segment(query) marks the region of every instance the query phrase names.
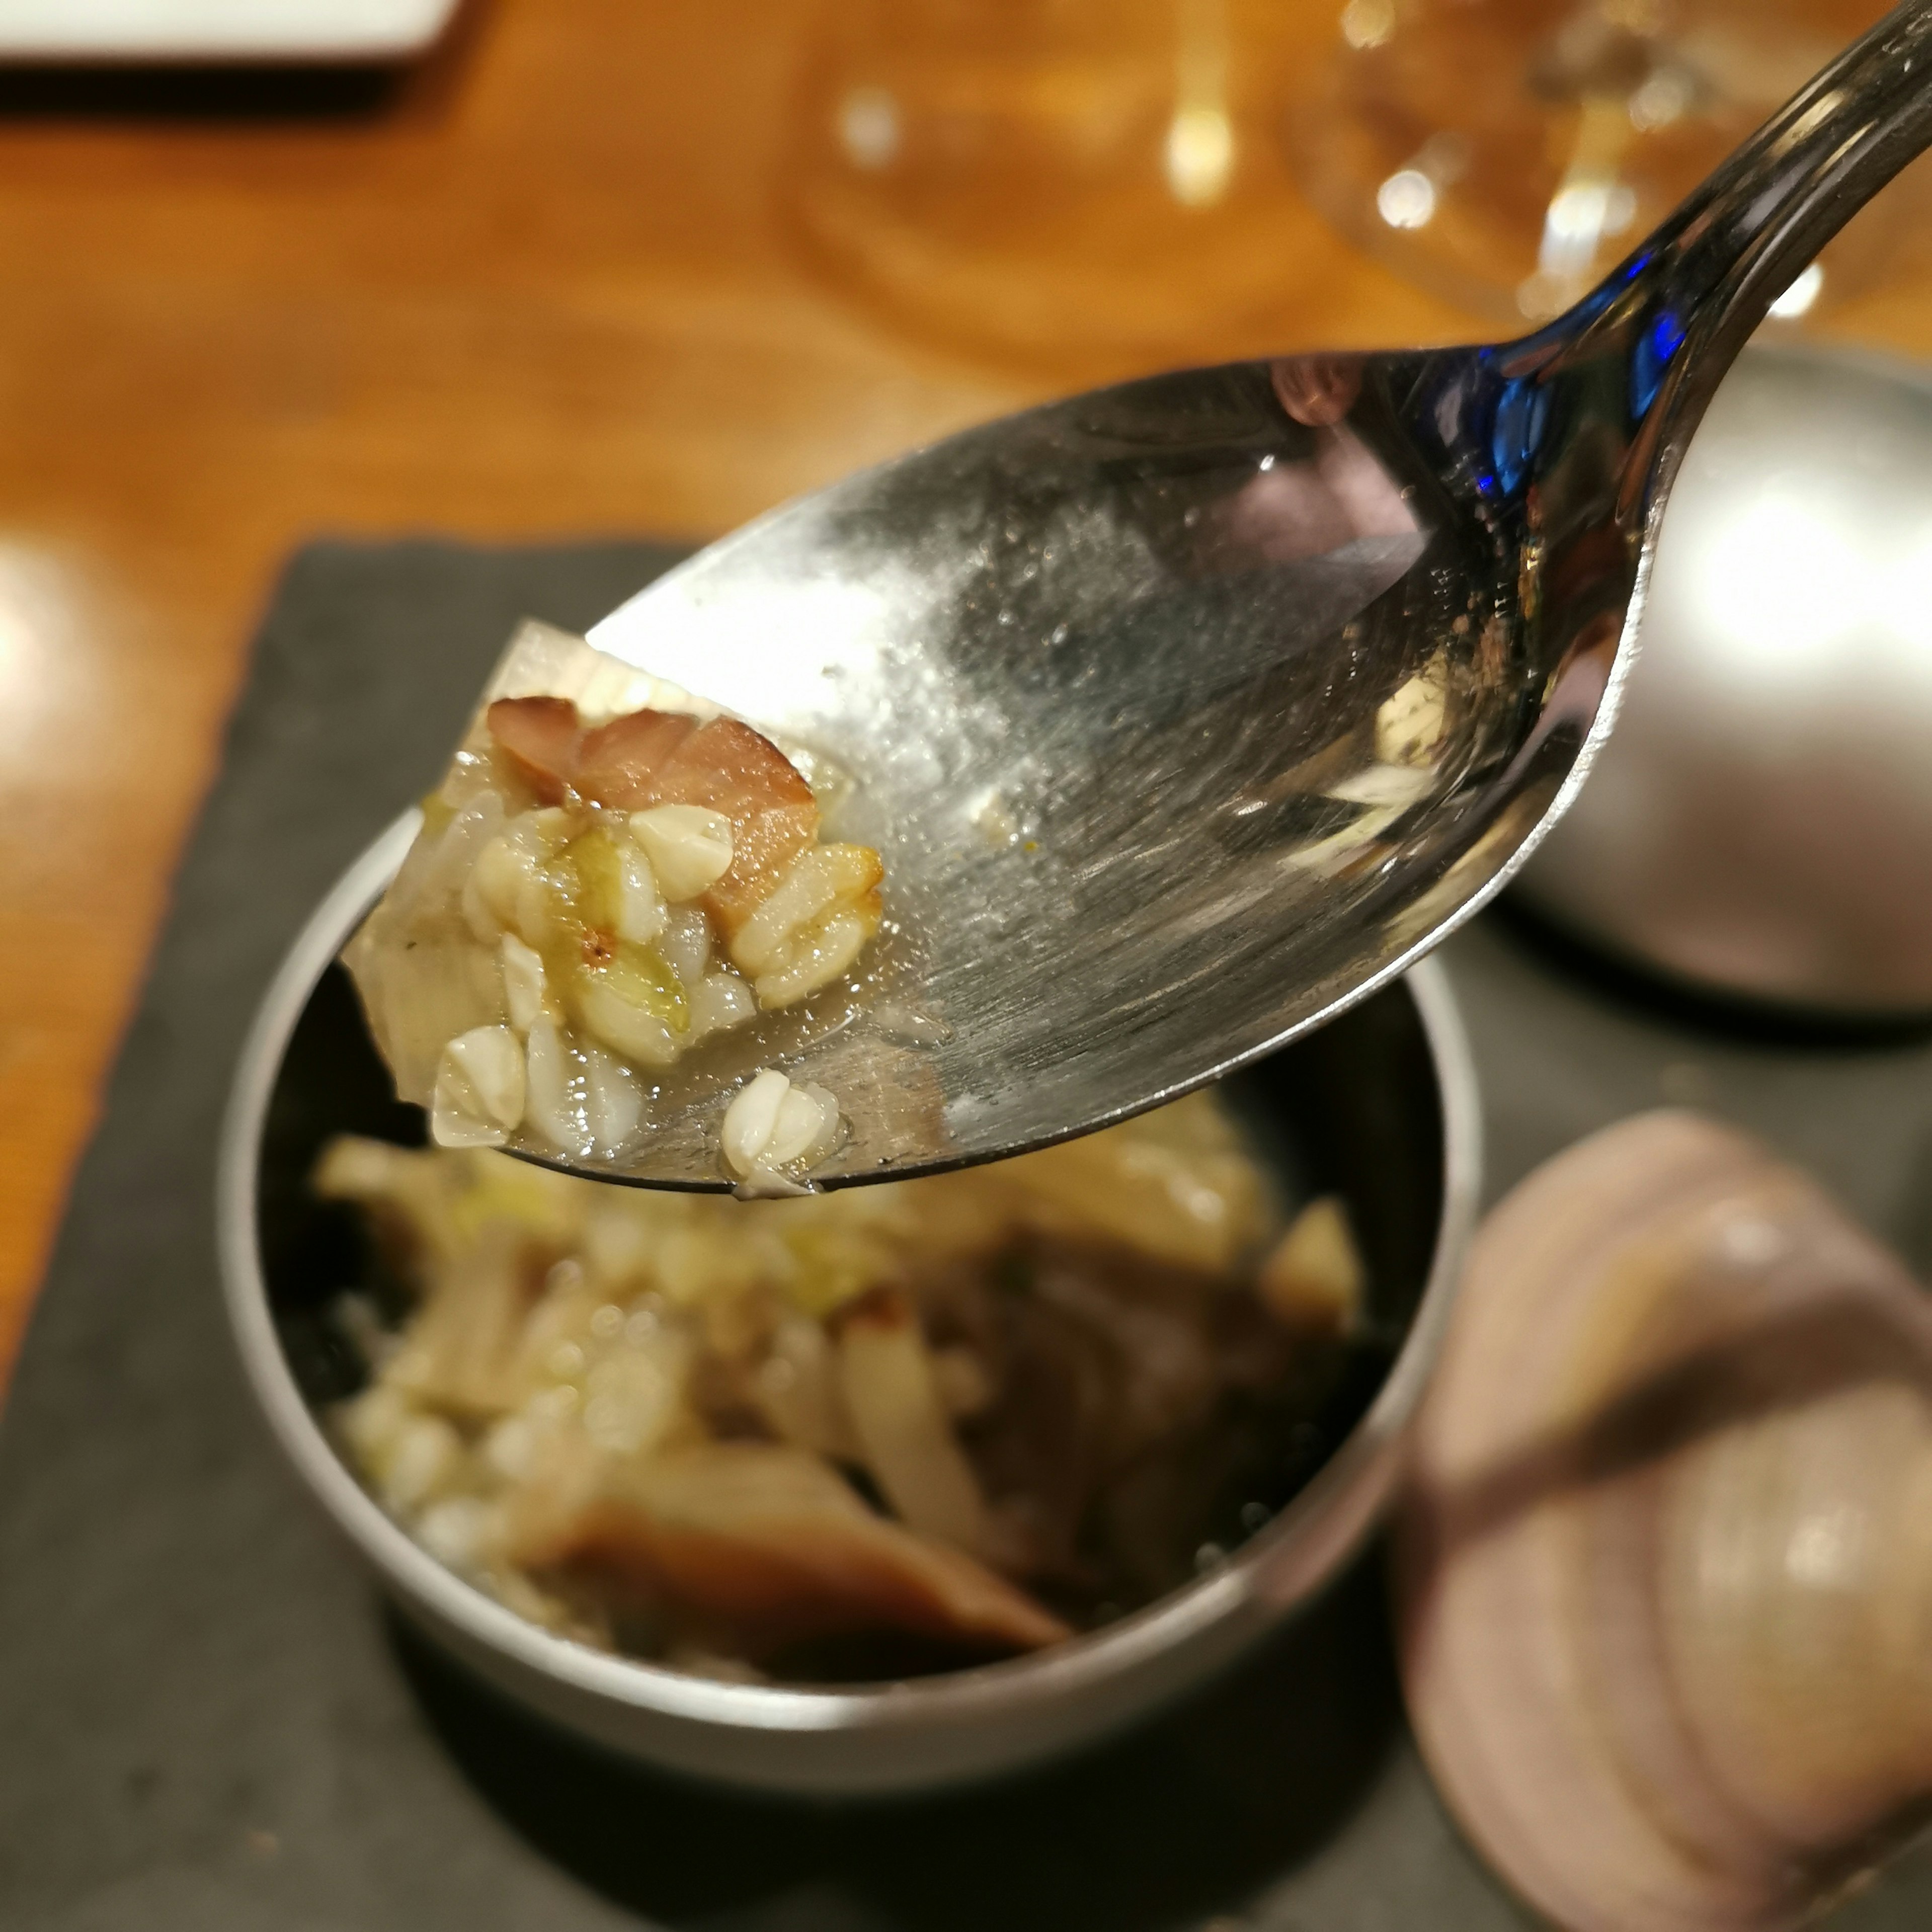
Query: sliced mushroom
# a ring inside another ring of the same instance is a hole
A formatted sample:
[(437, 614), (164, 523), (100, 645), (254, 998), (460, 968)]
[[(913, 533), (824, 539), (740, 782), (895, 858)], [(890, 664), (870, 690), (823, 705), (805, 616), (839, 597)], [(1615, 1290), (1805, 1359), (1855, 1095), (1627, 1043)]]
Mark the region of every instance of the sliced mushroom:
[(1068, 1636), (1068, 1627), (1022, 1592), (960, 1552), (932, 1544), (871, 1511), (837, 1472), (817, 1457), (786, 1447), (722, 1442), (606, 1468), (590, 1490), (563, 1510), (537, 1508), (527, 1497), (511, 1532), (511, 1560), (535, 1571), (587, 1570), (754, 1658), (806, 1639), (892, 1630), (914, 1633), (988, 1654), (1032, 1650)]

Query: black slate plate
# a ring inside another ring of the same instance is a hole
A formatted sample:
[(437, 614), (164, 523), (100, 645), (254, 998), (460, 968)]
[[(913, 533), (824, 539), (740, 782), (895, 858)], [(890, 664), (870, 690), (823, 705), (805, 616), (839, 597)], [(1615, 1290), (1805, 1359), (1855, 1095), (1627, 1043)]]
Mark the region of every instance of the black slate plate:
[[(242, 1384), (218, 1306), (211, 1217), (213, 1137), (243, 1028), (281, 952), (327, 884), (404, 802), (430, 784), (511, 625), (526, 613), (582, 627), (663, 567), (668, 553), (638, 544), (505, 553), (420, 543), (308, 550), (280, 585), (97, 1138), (84, 1161), (0, 1435), (0, 1925), (70, 1932), (430, 1932), (658, 1925), (724, 1932), (1136, 1932), (1214, 1925), (1222, 1932), (1496, 1932), (1529, 1924), (1466, 1852), (1436, 1804), (1401, 1727), (1380, 1588), (1372, 1558), (1240, 1675), (1091, 1759), (958, 1798), (831, 1809), (730, 1798), (619, 1766), (543, 1730), (398, 1631), (281, 1466)], [(1784, 1041), (1724, 1031), (1576, 974), (1492, 923), (1449, 949), (1489, 1091), (1492, 1192), (1590, 1126), (1665, 1098), (1694, 1100), (1750, 1126), (1812, 1167), (1922, 1268), (1932, 1261), (1932, 1050), (1922, 1042)], [(1837, 1932), (1901, 1932), (1932, 1922), (1932, 1857), (1901, 1865), (1832, 1922)]]

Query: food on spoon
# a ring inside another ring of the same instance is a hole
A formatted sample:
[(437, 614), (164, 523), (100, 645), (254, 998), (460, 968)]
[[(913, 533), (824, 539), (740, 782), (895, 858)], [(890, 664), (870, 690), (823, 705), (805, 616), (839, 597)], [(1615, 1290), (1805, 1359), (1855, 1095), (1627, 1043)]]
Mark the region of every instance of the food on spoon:
[[(560, 632), (530, 625), (508, 653), (394, 883), (344, 954), (400, 1096), (427, 1107), (436, 1143), (458, 1148), (526, 1143), (572, 1157), (622, 1155), (647, 1136), (652, 1082), (711, 1037), (800, 1004), (849, 974), (880, 925), (883, 868), (876, 850), (823, 838), (819, 803), (806, 779), (780, 748), (752, 728)], [(764, 1161), (768, 1174), (830, 1151), (836, 1138), (836, 1102), (792, 1156)]]
[(784, 1194), (798, 1191), (786, 1178), (786, 1171), (807, 1168), (832, 1150), (838, 1135), (839, 1118), (837, 1102), (826, 1089), (812, 1082), (795, 1086), (785, 1075), (773, 1068), (757, 1072), (732, 1100), (724, 1115), (721, 1138), (725, 1162), (742, 1178), (740, 1191), (750, 1195)]
[(1326, 1448), (1374, 1346), (1336, 1298), (1334, 1244), (1347, 1224), (1328, 1214), (1322, 1321), (1276, 1312), (1262, 1282), (1286, 1221), (1256, 1160), (1215, 1097), (1204, 1094), (1084, 1141), (958, 1174), (791, 1200), (749, 1201), (613, 1188), (512, 1161), (488, 1149), (412, 1150), (357, 1138), (332, 1142), (315, 1176), (321, 1196), (353, 1204), (375, 1235), (369, 1279), (338, 1305), (338, 1331), (358, 1336), (368, 1379), (334, 1413), (340, 1439), (364, 1481), (426, 1548), (525, 1616), (581, 1640), (696, 1670), (800, 1680), (882, 1678), (1034, 1650), (1152, 1600), (1239, 1541), (1287, 1500)]

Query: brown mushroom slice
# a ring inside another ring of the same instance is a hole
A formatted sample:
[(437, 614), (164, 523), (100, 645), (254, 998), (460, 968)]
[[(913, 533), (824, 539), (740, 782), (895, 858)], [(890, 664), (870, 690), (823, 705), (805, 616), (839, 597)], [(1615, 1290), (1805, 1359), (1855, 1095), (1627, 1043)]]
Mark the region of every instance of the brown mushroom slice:
[(655, 778), (666, 763), (699, 728), (699, 720), (688, 714), (646, 709), (616, 717), (585, 734), (580, 750), (577, 788), (584, 796), (619, 808), (634, 809), (658, 801), (652, 791)]
[(488, 730), (514, 772), (530, 788), (541, 805), (557, 806), (576, 785), (579, 749), (583, 735), (578, 706), (568, 699), (544, 695), (495, 700), (486, 713)]
[(1020, 1591), (964, 1554), (928, 1543), (871, 1511), (838, 1473), (818, 1458), (789, 1448), (722, 1442), (607, 1468), (581, 1498), (560, 1511), (526, 1507), (512, 1528), (511, 1561), (536, 1572), (587, 1572), (728, 1640), (734, 1649), (754, 1658), (808, 1640), (898, 1630), (993, 1654), (1029, 1651), (1070, 1636), (1070, 1628)]

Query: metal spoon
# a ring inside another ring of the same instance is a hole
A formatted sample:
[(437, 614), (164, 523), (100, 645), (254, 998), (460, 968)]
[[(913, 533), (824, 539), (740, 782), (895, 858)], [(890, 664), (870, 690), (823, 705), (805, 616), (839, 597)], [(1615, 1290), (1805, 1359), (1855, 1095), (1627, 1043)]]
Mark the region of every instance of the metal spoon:
[[(1932, 0), (1910, 0), (1808, 84), (1593, 292), (1547, 328), (1504, 345), (1237, 364), (1130, 382), (992, 423), (795, 502), (710, 548), (604, 620), (592, 640), (828, 757), (857, 781), (840, 830), (884, 850), (892, 918), (868, 980), (759, 1046), (839, 1096), (852, 1133), (818, 1179), (834, 1186), (1003, 1156), (1100, 1126), (1181, 1094), (1318, 1024), (1397, 974), (1493, 896), (1570, 800), (1612, 719), (1666, 496), (1704, 406), (1743, 341), (1821, 245), (1932, 138)], [(716, 1087), (664, 1112), (639, 1165), (608, 1178), (718, 1187)]]

